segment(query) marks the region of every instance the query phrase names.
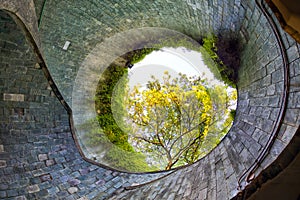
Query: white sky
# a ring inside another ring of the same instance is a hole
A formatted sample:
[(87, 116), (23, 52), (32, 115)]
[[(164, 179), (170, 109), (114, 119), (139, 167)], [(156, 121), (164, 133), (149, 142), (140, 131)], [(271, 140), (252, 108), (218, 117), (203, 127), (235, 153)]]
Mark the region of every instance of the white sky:
[(207, 78), (211, 84), (222, 84), (221, 82), (215, 79), (213, 75), (208, 68), (203, 62), (201, 53), (196, 51), (188, 50), (185, 48), (181, 47), (179, 48), (163, 48), (158, 51), (154, 51), (148, 55), (140, 62), (135, 64), (132, 69), (129, 70), (129, 85), (132, 89), (134, 85), (141, 84), (143, 87), (151, 79), (151, 75), (153, 75), (160, 80), (163, 75), (164, 71), (168, 71), (171, 76), (175, 78), (180, 72), (187, 75), (188, 77), (197, 75), (202, 78)]

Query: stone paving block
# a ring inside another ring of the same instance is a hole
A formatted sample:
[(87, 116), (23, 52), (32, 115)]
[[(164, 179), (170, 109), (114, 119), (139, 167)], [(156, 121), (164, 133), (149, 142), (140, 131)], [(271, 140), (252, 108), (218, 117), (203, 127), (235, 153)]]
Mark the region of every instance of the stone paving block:
[(40, 190), (42, 190), (47, 189), (47, 190), (52, 187), (53, 187), (53, 182), (51, 181), (46, 181), (44, 182), (43, 182), (39, 184)]
[(95, 198), (98, 194), (99, 193), (96, 189), (95, 191), (93, 191), (88, 194), (87, 193), (87, 198), (90, 199), (91, 199)]
[(287, 49), (288, 52), (289, 62), (293, 62), (295, 60), (299, 58), (299, 54), (298, 49), (296, 45), (294, 45)]
[(78, 189), (77, 187), (70, 187), (69, 189), (68, 187), (68, 192), (71, 194), (75, 193), (79, 190)]
[(83, 168), (85, 169), (79, 169), (79, 171), (81, 175), (85, 175), (89, 173), (89, 169), (87, 168)]
[(68, 196), (68, 192), (66, 191), (59, 191), (56, 195), (61, 199), (63, 199)]
[(66, 197), (65, 196), (65, 200), (77, 200), (79, 198), (72, 196), (74, 195), (70, 195)]
[(52, 159), (48, 160), (46, 160), (46, 166), (50, 166), (55, 164), (55, 161)]
[(7, 161), (5, 160), (0, 160), (0, 168), (6, 168), (7, 166)]
[(38, 185), (39, 184), (34, 184), (36, 185), (31, 185), (27, 187), (28, 194), (29, 193), (35, 193), (41, 190), (40, 189)]
[(27, 200), (26, 196), (19, 196), (14, 199), (16, 200)]
[(49, 194), (55, 194), (59, 192), (59, 189), (56, 187), (50, 187), (52, 188), (47, 189)]
[(84, 196), (78, 199), (76, 200), (89, 200), (88, 197)]
[(42, 189), (44, 190), (40, 190), (40, 191), (36, 193), (38, 197), (42, 199), (43, 198), (47, 198), (48, 197), (48, 193), (47, 189)]
[(50, 174), (46, 174), (41, 176), (40, 177), (41, 181), (43, 182), (47, 181), (51, 181), (52, 179), (51, 175)]
[(67, 190), (70, 186), (68, 183), (64, 182), (60, 184), (59, 183), (58, 188), (61, 190)]
[(0, 191), (0, 198), (4, 198), (8, 196), (6, 191)]
[(78, 179), (71, 179), (67, 182), (72, 186), (75, 186), (81, 183), (82, 182)]

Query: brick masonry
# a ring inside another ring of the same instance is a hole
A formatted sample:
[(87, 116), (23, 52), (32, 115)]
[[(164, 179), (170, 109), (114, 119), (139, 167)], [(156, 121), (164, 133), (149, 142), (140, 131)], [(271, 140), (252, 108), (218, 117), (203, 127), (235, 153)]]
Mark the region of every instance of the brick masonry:
[[(120, 31), (146, 26), (155, 26), (168, 28), (188, 34), (194, 38), (200, 38), (208, 30), (218, 33), (228, 33), (230, 38), (238, 36), (242, 44), (241, 61), (238, 86), (238, 108), (235, 122), (229, 133), (217, 147), (204, 158), (190, 166), (171, 173), (165, 177), (161, 174), (133, 174), (123, 173), (100, 167), (84, 161), (76, 148), (70, 129), (67, 112), (53, 94), (42, 71), (36, 68), (36, 60), (32, 50), (27, 44), (23, 34), (9, 16), (4, 11), (0, 13), (1, 27), (0, 48), (0, 92), (1, 96), (0, 113), (0, 199), (171, 199), (229, 199), (236, 196), (239, 176), (252, 164), (267, 142), (280, 112), (284, 83), (282, 59), (276, 39), (267, 20), (253, 1), (187, 1), (173, 3), (169, 1), (142, 2), (128, 1), (121, 3), (110, 1), (81, 1), (80, 7), (76, 1), (48, 1), (45, 6), (40, 31), (43, 49), (50, 72), (67, 102), (71, 105), (72, 88), (78, 71), (86, 55), (92, 51), (96, 44)], [(257, 176), (279, 157), (284, 148), (288, 146), (299, 126), (300, 90), (300, 46), (287, 33), (279, 30), (288, 56), (290, 83), (287, 108), (279, 134), (270, 152), (255, 174)], [(28, 24), (33, 35), (37, 36), (36, 21), (24, 14), (22, 19)], [(3, 93), (10, 94), (24, 94), (24, 101), (4, 101)], [(20, 16), (27, 10), (32, 10), (32, 4), (24, 4), (24, 8), (18, 11)], [(66, 40), (72, 41), (68, 51), (63, 51), (62, 48)], [(38, 2), (36, 9), (40, 14), (42, 4)], [(146, 185), (138, 185), (159, 178), (159, 179)], [(1, 6), (6, 5), (8, 1), (0, 1)]]
[[(31, 49), (27, 44), (22, 32), (9, 16), (5, 12), (0, 11), (1, 32), (0, 77), (1, 86), (0, 89), (1, 98), (0, 111), (0, 119), (1, 123), (0, 132), (0, 199), (90, 199), (96, 197), (102, 200), (119, 188), (139, 183), (148, 182), (161, 176), (164, 174), (126, 174), (109, 170), (96, 166), (84, 161), (77, 150), (70, 131), (68, 115), (64, 108), (53, 94), (44, 75), (42, 70), (35, 68), (36, 61)], [(6, 101), (3, 97), (3, 93), (24, 94), (24, 101)], [(24, 113), (14, 112), (16, 108)]]

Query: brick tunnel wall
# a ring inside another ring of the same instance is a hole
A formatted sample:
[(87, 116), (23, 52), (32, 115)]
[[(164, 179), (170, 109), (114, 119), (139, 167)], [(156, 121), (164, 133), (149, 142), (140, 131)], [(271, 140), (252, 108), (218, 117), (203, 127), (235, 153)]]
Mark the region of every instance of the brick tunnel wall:
[[(137, 28), (146, 27), (155, 27), (166, 28), (183, 33), (197, 40), (211, 32), (218, 34), (223, 34), (229, 37), (237, 36), (245, 11), (239, 0), (222, 1), (178, 1), (135, 1), (135, 0), (123, 2), (113, 1), (108, 0), (104, 1), (95, 0), (89, 1), (81, 1), (79, 5), (77, 1), (61, 1), (55, 0), (46, 2), (41, 20), (40, 29), (41, 36), (43, 43), (43, 48), (49, 69), (62, 94), (71, 107), (72, 103), (72, 94), (74, 82), (78, 72), (88, 54), (92, 53), (95, 47), (106, 39), (122, 32)], [(71, 41), (68, 51), (61, 50), (66, 41)]]
[[(30, 46), (28, 45), (22, 32), (7, 13), (0, 11), (1, 32), (0, 67), (1, 77), (0, 81), (1, 85), (0, 92), (1, 96), (0, 113), (1, 126), (0, 133), (0, 199), (78, 199), (82, 197), (84, 199), (93, 199), (91, 198), (103, 199), (122, 186), (129, 186), (134, 184), (148, 182), (161, 176), (164, 174), (128, 174), (116, 172), (101, 168), (84, 161), (80, 155), (70, 132), (69, 119), (67, 112), (54, 95), (42, 70), (36, 67), (36, 59)], [(16, 98), (16, 95), (21, 95), (21, 98)]]
[[(273, 126), (280, 113), (282, 105), (284, 89), (288, 90), (288, 103), (279, 134), (275, 141), (270, 153), (255, 173), (257, 177), (262, 172), (277, 158), (293, 137), (299, 125), (299, 75), (300, 71), (299, 46), (290, 36), (279, 30), (288, 56), (290, 83), (288, 88), (284, 85), (284, 67), (279, 45), (268, 21), (256, 4), (251, 1), (240, 2), (239, 11), (242, 15), (225, 10), (236, 8), (225, 1), (220, 5), (214, 4), (213, 9), (221, 10), (228, 15), (235, 13), (233, 17), (224, 19), (232, 19), (236, 24), (225, 21), (223, 25), (217, 16), (214, 23), (204, 20), (209, 26), (215, 26), (215, 31), (222, 30), (222, 26), (229, 32), (238, 34), (243, 45), (239, 75), (238, 90), (239, 94), (237, 116), (233, 127), (218, 147), (207, 156), (191, 166), (176, 171), (167, 176), (148, 184), (124, 189), (125, 187), (144, 183), (160, 177), (165, 174), (130, 174), (118, 172), (96, 166), (84, 161), (77, 150), (71, 134), (67, 113), (54, 95), (42, 71), (35, 67), (36, 61), (31, 49), (27, 44), (19, 28), (5, 12), (1, 12), (1, 81), (1, 110), (0, 155), (0, 198), (15, 199), (104, 199), (109, 197), (117, 199), (230, 199), (237, 195), (238, 180), (246, 169), (254, 162), (256, 155), (261, 152), (273, 130)], [(54, 6), (62, 19), (51, 23), (49, 11), (44, 20), (48, 20), (42, 27), (42, 42), (49, 69), (63, 95), (70, 101), (70, 88), (81, 61), (86, 54), (75, 50), (66, 53), (56, 49), (64, 43), (67, 34), (59, 23), (70, 23), (65, 16), (75, 15), (74, 24), (80, 26), (85, 17), (90, 20), (90, 12), (99, 10), (97, 6), (75, 13), (63, 7), (72, 8), (72, 4), (68, 5), (64, 2), (59, 6)], [(86, 43), (77, 43), (72, 40), (74, 47), (84, 44), (83, 51), (89, 52), (92, 41), (101, 41), (97, 36), (106, 35), (98, 33), (96, 29), (90, 28), (96, 32), (89, 36), (84, 33), (76, 35), (87, 37)], [(193, 13), (201, 9), (201, 4), (188, 2)], [(193, 37), (199, 37), (208, 26), (204, 27), (195, 33), (191, 31)], [(3, 94), (24, 94), (16, 101), (12, 101), (12, 96)], [(51, 42), (50, 37), (60, 37), (56, 47)], [(170, 12), (164, 6), (160, 5), (155, 9)], [(88, 31), (88, 28), (82, 28), (77, 30)], [(108, 28), (113, 25), (109, 24), (106, 31), (110, 32)], [(199, 19), (206, 19), (204, 14)], [(186, 27), (179, 23), (178, 27)], [(181, 32), (190, 32), (185, 29)], [(107, 8), (113, 9), (114, 5)], [(49, 34), (44, 33), (49, 29)], [(134, 5), (128, 7), (134, 9)], [(227, 23), (232, 24), (228, 28)], [(76, 37), (72, 35), (71, 39)]]

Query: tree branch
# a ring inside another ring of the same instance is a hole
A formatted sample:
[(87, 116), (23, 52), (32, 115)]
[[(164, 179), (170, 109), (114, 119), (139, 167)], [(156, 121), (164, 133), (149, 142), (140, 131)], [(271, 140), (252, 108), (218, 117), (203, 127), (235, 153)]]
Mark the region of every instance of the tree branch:
[(181, 138), (185, 135), (189, 133), (199, 127), (200, 125), (205, 123), (207, 121), (205, 120), (201, 122), (197, 125), (191, 129), (183, 133), (178, 137), (175, 139), (170, 148), (171, 149), (172, 149), (175, 143)]
[(193, 143), (188, 142), (191, 143), (187, 145), (177, 153), (174, 157), (174, 158), (179, 159), (182, 154), (183, 153), (187, 150), (194, 144), (195, 144), (197, 140), (201, 138), (202, 135), (199, 135), (199, 136), (195, 138), (192, 142)]
[(160, 144), (159, 142), (152, 141), (143, 137), (135, 136), (134, 138), (142, 140), (151, 144), (157, 145), (161, 145)]

